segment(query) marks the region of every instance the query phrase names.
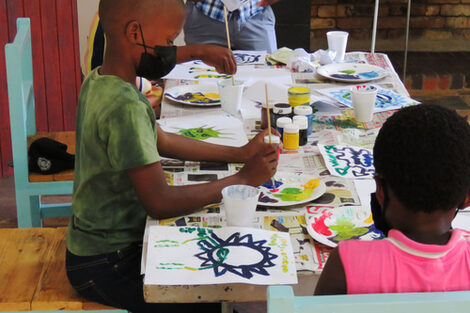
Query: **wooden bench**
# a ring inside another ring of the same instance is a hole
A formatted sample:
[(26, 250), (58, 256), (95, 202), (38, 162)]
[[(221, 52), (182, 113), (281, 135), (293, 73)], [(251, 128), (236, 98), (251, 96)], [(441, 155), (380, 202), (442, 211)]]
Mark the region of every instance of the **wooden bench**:
[(120, 310), (83, 299), (72, 287), (67, 278), (65, 268), (65, 257), (66, 245), (65, 238), (66, 228), (22, 228), (20, 229), (0, 229), (0, 311), (64, 311), (87, 310), (87, 312), (97, 310), (101, 313), (111, 310), (115, 313), (123, 313), (128, 311)]

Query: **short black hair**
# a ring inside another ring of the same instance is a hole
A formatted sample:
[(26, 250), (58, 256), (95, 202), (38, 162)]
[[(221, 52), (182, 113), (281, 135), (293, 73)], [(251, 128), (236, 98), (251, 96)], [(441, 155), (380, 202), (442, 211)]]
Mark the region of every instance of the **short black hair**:
[(456, 112), (437, 105), (428, 105), (422, 104), (401, 109), (389, 118), (384, 124), (377, 137), (373, 151), (374, 155), (374, 164), (377, 176), (385, 181), (400, 202), (410, 210), (415, 211), (432, 212), (438, 210), (450, 210), (461, 205), (470, 189), (470, 126), (465, 119), (459, 116)]

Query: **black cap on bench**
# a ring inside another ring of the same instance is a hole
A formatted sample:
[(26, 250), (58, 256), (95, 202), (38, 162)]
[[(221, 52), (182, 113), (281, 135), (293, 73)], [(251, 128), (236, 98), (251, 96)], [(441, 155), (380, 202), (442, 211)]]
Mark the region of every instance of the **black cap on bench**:
[(65, 170), (74, 168), (74, 164), (75, 156), (66, 152), (68, 146), (52, 139), (43, 137), (36, 140), (31, 144), (28, 152), (29, 162), (29, 171), (45, 174), (53, 174)]

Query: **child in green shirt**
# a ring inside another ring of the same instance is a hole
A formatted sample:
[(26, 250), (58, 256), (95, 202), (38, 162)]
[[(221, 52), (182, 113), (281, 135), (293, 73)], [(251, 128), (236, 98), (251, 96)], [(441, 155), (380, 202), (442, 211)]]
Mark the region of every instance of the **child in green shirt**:
[[(141, 76), (151, 79), (159, 78), (171, 70), (176, 61), (176, 48), (171, 44), (182, 28), (184, 20), (184, 3), (180, 0), (100, 0), (100, 18), (108, 41), (102, 66), (94, 70), (83, 83), (78, 104), (76, 146), (76, 165), (72, 205), (73, 213), (67, 235), (67, 271), (70, 282), (77, 291), (86, 297), (105, 304), (138, 312), (171, 310), (175, 312), (193, 310), (195, 305), (179, 304), (146, 304), (143, 298), (142, 279), (140, 273), (141, 243), (147, 214), (155, 218), (163, 218), (184, 215), (221, 199), (221, 190), (226, 186), (236, 184), (260, 185), (274, 174), (278, 159), (276, 152), (277, 147), (263, 143), (264, 132), (258, 135), (246, 145), (240, 148), (215, 145), (164, 132), (155, 124), (156, 116), (147, 100), (135, 87), (135, 76)], [(160, 155), (177, 159), (236, 162), (244, 162), (245, 166), (237, 174), (210, 183), (186, 186), (168, 186), (160, 162)], [(207, 304), (203, 311), (217, 311), (221, 306), (214, 304)]]

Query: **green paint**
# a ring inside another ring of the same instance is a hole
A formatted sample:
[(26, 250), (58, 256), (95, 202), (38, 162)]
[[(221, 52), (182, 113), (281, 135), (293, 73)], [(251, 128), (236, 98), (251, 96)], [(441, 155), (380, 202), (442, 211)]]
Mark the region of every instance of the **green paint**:
[(350, 220), (346, 219), (339, 219), (336, 221), (336, 225), (330, 225), (329, 228), (337, 232), (337, 235), (333, 238), (332, 239), (337, 242), (349, 239), (360, 236), (367, 233), (369, 229), (365, 227), (355, 227), (355, 226)]
[(224, 135), (219, 131), (212, 128), (214, 127), (210, 127), (200, 126), (202, 127), (183, 129), (181, 129), (177, 132), (181, 135), (185, 137), (200, 140), (205, 140), (211, 138), (219, 138), (223, 139), (228, 137), (221, 137), (221, 135)]
[(313, 193), (314, 189), (307, 189), (303, 190), (299, 188), (285, 188), (278, 194), (274, 194), (272, 195), (284, 201), (301, 201), (311, 197), (312, 193)]
[(343, 70), (339, 72), (341, 72), (347, 74), (352, 74), (356, 72), (355, 70)]

